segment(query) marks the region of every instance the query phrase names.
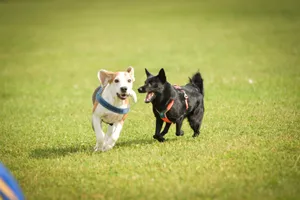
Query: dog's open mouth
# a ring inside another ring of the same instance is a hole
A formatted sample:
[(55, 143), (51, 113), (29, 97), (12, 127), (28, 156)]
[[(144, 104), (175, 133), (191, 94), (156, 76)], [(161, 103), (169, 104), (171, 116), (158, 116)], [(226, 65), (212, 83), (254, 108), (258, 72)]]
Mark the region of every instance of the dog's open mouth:
[(155, 97), (155, 93), (153, 92), (148, 92), (145, 99), (145, 103), (148, 103), (152, 101)]
[(124, 93), (125, 94), (121, 94), (117, 93), (118, 98), (122, 99), (120, 100), (125, 100), (126, 99), (128, 95)]

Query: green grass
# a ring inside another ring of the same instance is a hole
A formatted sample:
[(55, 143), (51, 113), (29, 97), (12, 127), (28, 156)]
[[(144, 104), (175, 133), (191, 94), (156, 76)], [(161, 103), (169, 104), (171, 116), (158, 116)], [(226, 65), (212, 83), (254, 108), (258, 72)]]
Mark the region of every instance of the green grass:
[[(0, 160), (7, 166), (18, 181), (27, 199), (300, 199), (300, 11), (300, 4), (298, 0), (272, 1), (213, 0), (201, 1), (72, 1), (68, 0), (29, 1), (8, 0), (0, 2), (0, 120)], [(186, 134), (182, 137), (176, 137), (174, 125), (166, 137), (167, 141), (161, 144), (152, 139), (155, 124), (150, 105), (143, 103), (144, 95), (138, 95), (138, 103), (133, 105), (115, 148), (105, 153), (91, 151), (96, 141), (91, 126), (91, 95), (98, 82), (96, 74), (99, 69), (124, 70), (130, 65), (134, 66), (136, 76), (135, 89), (142, 85), (145, 78), (144, 67), (155, 73), (164, 66), (170, 83), (185, 84), (193, 73), (199, 69), (205, 80), (205, 104), (206, 110), (200, 137), (193, 139), (191, 130), (185, 121), (183, 128)]]

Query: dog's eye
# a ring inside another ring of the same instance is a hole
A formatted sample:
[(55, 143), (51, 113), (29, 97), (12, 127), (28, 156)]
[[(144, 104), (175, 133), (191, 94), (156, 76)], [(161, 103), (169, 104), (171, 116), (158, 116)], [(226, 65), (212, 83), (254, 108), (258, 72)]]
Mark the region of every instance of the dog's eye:
[(130, 79), (127, 80), (129, 84), (130, 83), (133, 81)]
[(119, 80), (117, 79), (114, 80), (115, 83), (119, 83)]

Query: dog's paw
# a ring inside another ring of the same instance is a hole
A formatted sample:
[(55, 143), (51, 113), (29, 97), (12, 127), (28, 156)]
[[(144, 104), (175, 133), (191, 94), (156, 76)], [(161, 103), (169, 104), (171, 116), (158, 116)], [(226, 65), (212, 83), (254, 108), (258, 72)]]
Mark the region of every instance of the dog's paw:
[(180, 130), (180, 132), (178, 134), (176, 131), (176, 136), (183, 136), (184, 135), (184, 131)]
[(192, 137), (194, 137), (194, 138), (199, 136), (200, 133), (194, 133)]
[(113, 146), (111, 145), (106, 145), (102, 147), (101, 151), (104, 152), (105, 152), (113, 148)]
[(153, 135), (154, 136), (152, 137), (160, 142), (164, 142), (165, 140), (166, 139), (161, 136), (157, 135)]
[(102, 150), (102, 145), (101, 145), (97, 142), (94, 148), (95, 153), (96, 152)]
[(96, 152), (102, 149), (98, 147), (98, 146), (97, 144), (94, 148), (95, 153)]

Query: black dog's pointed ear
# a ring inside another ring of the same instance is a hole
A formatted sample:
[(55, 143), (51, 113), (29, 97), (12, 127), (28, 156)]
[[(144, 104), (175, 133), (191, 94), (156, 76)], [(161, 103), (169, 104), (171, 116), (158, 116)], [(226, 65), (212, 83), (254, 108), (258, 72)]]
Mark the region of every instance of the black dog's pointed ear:
[(161, 82), (164, 83), (166, 82), (166, 78), (164, 69), (162, 68), (159, 72), (158, 76)]
[(152, 75), (145, 67), (145, 72), (147, 76), (148, 77)]

